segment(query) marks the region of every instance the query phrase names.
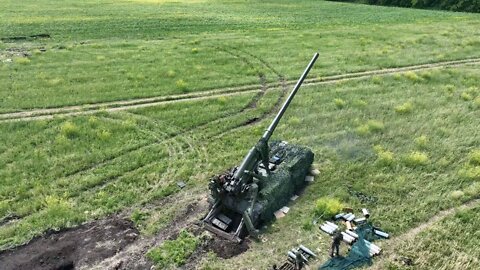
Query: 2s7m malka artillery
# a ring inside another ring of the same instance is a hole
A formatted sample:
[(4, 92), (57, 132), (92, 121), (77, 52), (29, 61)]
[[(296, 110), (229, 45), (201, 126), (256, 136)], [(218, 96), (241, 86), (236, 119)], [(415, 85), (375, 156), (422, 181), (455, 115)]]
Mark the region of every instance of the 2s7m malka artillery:
[(209, 184), (210, 194), (209, 198), (210, 210), (203, 220), (205, 228), (215, 234), (233, 241), (241, 242), (247, 234), (255, 236), (259, 233), (257, 228), (262, 224), (273, 219), (275, 211), (286, 205), (292, 196), (305, 185), (305, 178), (310, 171), (314, 156), (313, 152), (306, 147), (290, 144), (285, 141), (274, 141), (269, 143), (270, 138), (289, 105), (318, 57), (317, 52), (310, 62), (272, 122), (255, 146), (251, 148), (239, 167), (234, 168), (223, 174), (212, 178)]

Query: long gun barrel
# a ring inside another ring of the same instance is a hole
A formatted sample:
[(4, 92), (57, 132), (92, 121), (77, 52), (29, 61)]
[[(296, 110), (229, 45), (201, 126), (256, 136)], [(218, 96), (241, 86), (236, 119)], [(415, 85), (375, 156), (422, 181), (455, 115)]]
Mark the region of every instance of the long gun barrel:
[[(292, 91), (276, 116), (261, 138), (260, 141), (267, 143), (285, 112), (292, 100), (313, 66), (319, 55), (320, 54), (316, 53), (315, 54), (294, 87)], [(252, 168), (259, 159), (259, 154), (255, 145), (245, 157), (241, 164), (235, 173), (234, 178), (239, 181), (244, 175), (246, 170), (252, 170)]]
[(309, 72), (313, 66), (319, 55), (320, 54), (316, 53), (315, 54), (299, 79), (294, 87), (292, 91), (276, 116), (268, 128), (265, 132), (262, 137), (268, 141), (283, 115), (296, 94)]

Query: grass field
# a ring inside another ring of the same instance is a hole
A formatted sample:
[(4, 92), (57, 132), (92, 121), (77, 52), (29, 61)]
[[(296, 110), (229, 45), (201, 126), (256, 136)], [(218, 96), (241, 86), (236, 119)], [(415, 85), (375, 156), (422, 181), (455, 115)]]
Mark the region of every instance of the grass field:
[(182, 93), (236, 85), (259, 83), (259, 76), (264, 75), (268, 81), (277, 80), (278, 75), (292, 80), (303, 67), (303, 62), (297, 59), (308, 59), (314, 50), (322, 53), (312, 77), (383, 67), (388, 67), (478, 56), (479, 15), (363, 6), (353, 6), (340, 3), (326, 3), (322, 1), (302, 1), (301, 5), (293, 1), (262, 2), (248, 1), (233, 3), (218, 1), (201, 2), (127, 1), (64, 1), (60, 4), (50, 1), (6, 1), (6, 7), (2, 12), (0, 37), (26, 36), (45, 33), (51, 35), (51, 39), (39, 39), (29, 42), (14, 43), (6, 42), (0, 45), (0, 49), (13, 49), (33, 55), (27, 59), (15, 59), (13, 64), (3, 66), (0, 75), (0, 109), (5, 112), (31, 108), (51, 107)]
[[(52, 1), (3, 1), (0, 16), (0, 113), (197, 92), (235, 86), (258, 85), (258, 91), (229, 96), (177, 102), (152, 107), (34, 121), (0, 122), (0, 250), (17, 246), (48, 230), (68, 227), (116, 213), (131, 212), (142, 233), (149, 236), (168, 224), (185, 205), (183, 201), (160, 207), (150, 207), (163, 198), (206, 196), (209, 177), (239, 163), (250, 147), (261, 135), (275, 113), (275, 104), (284, 97), (281, 87), (264, 89), (265, 83), (296, 79), (314, 52), (319, 51), (320, 57), (309, 77), (316, 78), (351, 72), (480, 57), (480, 15), (474, 14), (391, 8), (316, 1)], [(210, 255), (198, 262), (204, 269), (263, 269), (284, 259), (286, 251), (298, 243), (317, 249), (320, 255), (314, 266), (326, 260), (329, 238), (311, 226), (315, 199), (325, 196), (333, 197), (354, 208), (369, 207), (374, 222), (394, 236), (401, 236), (443, 211), (480, 197), (480, 151), (478, 127), (480, 123), (480, 69), (475, 64), (330, 83), (303, 86), (273, 137), (309, 146), (316, 154), (315, 163), (322, 173), (294, 205), (288, 215), (267, 228), (264, 242), (253, 242), (247, 252), (227, 260)], [(384, 262), (388, 269), (479, 269), (480, 265), (474, 239), (478, 238), (478, 207), (450, 215), (398, 247), (397, 253), (413, 260), (413, 266), (402, 266), (391, 259)], [(11, 37), (43, 34), (52, 37), (12, 41)], [(188, 187), (180, 190), (175, 183), (181, 179)]]

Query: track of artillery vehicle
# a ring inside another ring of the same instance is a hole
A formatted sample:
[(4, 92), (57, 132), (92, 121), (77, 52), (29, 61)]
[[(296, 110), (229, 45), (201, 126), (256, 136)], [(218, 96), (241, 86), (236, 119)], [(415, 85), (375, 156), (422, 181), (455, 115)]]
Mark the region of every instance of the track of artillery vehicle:
[(305, 177), (310, 171), (314, 156), (311, 150), (305, 147), (290, 144), (284, 141), (276, 141), (269, 143), (270, 138), (286, 110), (318, 57), (317, 52), (310, 62), (276, 116), (257, 144), (248, 152), (240, 166), (232, 169), (226, 173), (212, 178), (209, 184), (210, 194), (209, 200), (210, 204), (210, 210), (203, 220), (206, 229), (218, 235), (233, 241), (241, 242), (244, 237), (248, 234), (255, 236), (259, 233), (258, 226), (273, 219), (275, 211), (286, 205), (292, 196), (305, 185)]

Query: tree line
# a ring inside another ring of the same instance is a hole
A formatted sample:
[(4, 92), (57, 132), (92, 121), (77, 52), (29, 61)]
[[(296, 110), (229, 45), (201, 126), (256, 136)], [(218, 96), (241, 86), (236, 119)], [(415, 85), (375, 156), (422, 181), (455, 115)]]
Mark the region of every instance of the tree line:
[(437, 9), (453, 11), (473, 12), (480, 13), (480, 0), (329, 0), (331, 1), (348, 2), (352, 2), (368, 4), (377, 5), (392, 6), (407, 7), (416, 8), (433, 9)]

